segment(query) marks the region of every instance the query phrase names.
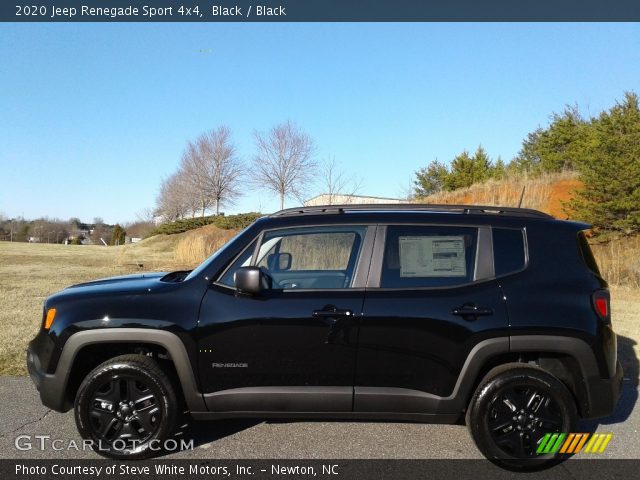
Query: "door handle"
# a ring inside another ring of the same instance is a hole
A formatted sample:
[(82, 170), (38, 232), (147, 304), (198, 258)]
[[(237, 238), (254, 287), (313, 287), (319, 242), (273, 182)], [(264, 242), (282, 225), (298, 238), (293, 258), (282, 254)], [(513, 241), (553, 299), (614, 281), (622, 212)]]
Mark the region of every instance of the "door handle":
[[(353, 317), (353, 311), (348, 309), (339, 309), (332, 305), (326, 305), (323, 309), (313, 311), (311, 315), (315, 318), (322, 319), (323, 323), (329, 327), (326, 339), (324, 343), (329, 344), (340, 343), (349, 344), (349, 336), (350, 322), (343, 322), (342, 319), (347, 319)], [(340, 336), (342, 336), (342, 341), (338, 341)]]
[(486, 307), (482, 307), (472, 304), (466, 304), (462, 306), (454, 309), (450, 312), (454, 315), (466, 317), (472, 317), (493, 315), (493, 309)]
[(314, 318), (331, 319), (335, 319), (347, 317), (352, 317), (354, 313), (350, 310), (346, 309), (325, 309), (321, 310), (317, 310), (313, 311), (312, 315)]

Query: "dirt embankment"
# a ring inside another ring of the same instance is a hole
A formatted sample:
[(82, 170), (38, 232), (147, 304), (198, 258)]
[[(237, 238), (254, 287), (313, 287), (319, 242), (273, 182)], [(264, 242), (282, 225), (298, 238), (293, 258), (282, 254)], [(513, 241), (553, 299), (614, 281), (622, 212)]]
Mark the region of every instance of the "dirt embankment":
[(421, 199), (420, 203), (461, 204), (468, 204), (506, 206), (518, 206), (522, 195), (522, 207), (540, 210), (562, 219), (568, 218), (566, 203), (572, 198), (576, 189), (580, 188), (582, 184), (574, 172), (563, 172), (555, 174), (547, 174), (533, 178), (525, 176), (514, 177), (501, 180), (491, 180), (487, 182), (451, 192), (443, 192)]

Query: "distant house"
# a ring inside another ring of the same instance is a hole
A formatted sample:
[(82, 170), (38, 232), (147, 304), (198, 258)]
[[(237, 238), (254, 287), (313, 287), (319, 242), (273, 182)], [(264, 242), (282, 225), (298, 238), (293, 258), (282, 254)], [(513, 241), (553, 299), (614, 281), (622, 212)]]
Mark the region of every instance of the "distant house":
[(338, 194), (320, 194), (304, 202), (304, 206), (334, 205), (349, 204), (396, 204), (405, 203), (406, 200), (395, 198), (379, 197), (358, 195)]
[(31, 243), (38, 243), (40, 242), (40, 238), (35, 236), (31, 236), (28, 238), (28, 242)]
[(80, 243), (84, 245), (93, 244), (90, 238), (90, 236), (93, 231), (93, 225), (88, 225), (82, 224), (70, 230), (69, 235), (63, 243), (68, 244), (72, 243), (74, 239), (78, 238), (80, 239)]

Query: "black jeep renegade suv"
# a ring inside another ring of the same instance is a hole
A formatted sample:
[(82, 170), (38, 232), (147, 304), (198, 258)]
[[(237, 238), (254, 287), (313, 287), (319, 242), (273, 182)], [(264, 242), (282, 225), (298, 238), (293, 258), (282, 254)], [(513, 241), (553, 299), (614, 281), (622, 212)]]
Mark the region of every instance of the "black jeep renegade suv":
[(478, 448), (489, 458), (517, 468), (535, 457), (537, 464), (557, 462), (555, 455), (536, 455), (537, 446), (547, 432), (572, 432), (579, 417), (590, 418), (611, 414), (617, 401), (622, 377), (610, 315), (609, 294), (583, 234), (588, 225), (558, 220), (537, 211), (498, 207), (411, 205), (353, 206), (293, 208), (259, 219), (193, 271), (115, 277), (72, 286), (45, 300), (41, 330), (28, 347), (28, 368), (45, 405), (62, 413), (74, 407), (77, 426), (82, 437), (92, 442), (103, 455), (115, 458), (141, 458), (154, 454), (153, 446), (171, 437), (180, 411), (188, 410), (193, 419), (211, 420), (231, 417), (367, 419), (453, 423), (464, 417)]

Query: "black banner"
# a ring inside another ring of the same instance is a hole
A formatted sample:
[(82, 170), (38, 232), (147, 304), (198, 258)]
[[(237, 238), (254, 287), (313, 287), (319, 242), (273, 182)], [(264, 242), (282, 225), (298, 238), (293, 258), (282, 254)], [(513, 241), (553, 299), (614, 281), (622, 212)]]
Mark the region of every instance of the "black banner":
[(282, 22), (376, 22), (503, 21), (568, 21), (585, 22), (606, 21), (621, 22), (640, 21), (640, 2), (636, 0), (405, 0), (381, 1), (343, 0), (261, 0), (257, 2), (250, 0), (151, 0), (133, 1), (111, 0), (70, 0), (21, 1), (9, 2), (5, 0), (0, 5), (0, 21), (7, 22)]
[(303, 479), (307, 478), (345, 480), (357, 479), (448, 480), (503, 480), (517, 478), (554, 480), (583, 478), (614, 479), (636, 478), (640, 460), (570, 460), (545, 470), (524, 473), (504, 470), (485, 460), (264, 460), (213, 460), (166, 460), (131, 462), (120, 462), (104, 460), (0, 460), (0, 476), (3, 480), (55, 478), (81, 480), (110, 480), (130, 478), (175, 480), (187, 478), (191, 480), (227, 478), (237, 480), (254, 480), (288, 478)]

